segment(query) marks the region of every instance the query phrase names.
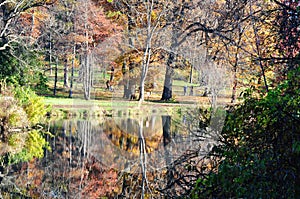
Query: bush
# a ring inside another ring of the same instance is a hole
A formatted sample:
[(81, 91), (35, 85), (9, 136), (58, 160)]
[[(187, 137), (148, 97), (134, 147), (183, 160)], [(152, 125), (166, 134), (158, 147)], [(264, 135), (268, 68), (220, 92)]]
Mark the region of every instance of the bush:
[(20, 106), (24, 108), (24, 109), (27, 114), (29, 121), (31, 125), (34, 125), (40, 122), (44, 119), (47, 112), (48, 110), (49, 112), (49, 107), (45, 107), (44, 100), (43, 102), (43, 97), (40, 97), (33, 91), (29, 88), (20, 87), (16, 87), (14, 90), (14, 96), (18, 101)]
[(281, 84), (278, 88), (269, 91), (268, 95), (262, 98), (249, 97), (243, 104), (237, 106), (228, 114), (222, 134), (223, 138), (223, 144), (214, 148), (211, 154), (221, 158), (216, 172), (212, 172), (205, 178), (199, 179), (192, 195), (193, 198), (297, 198), (300, 193), (299, 187), (300, 181), (300, 111), (299, 107), (300, 101), (299, 70), (290, 75), (289, 80)]
[[(11, 153), (7, 154), (8, 164), (7, 162), (8, 165), (20, 163), (18, 162), (26, 162), (31, 160), (34, 158), (42, 158), (44, 154), (44, 149), (50, 150), (50, 147), (48, 142), (44, 139), (43, 135), (40, 131), (36, 130), (31, 130), (27, 135), (25, 142), (25, 146), (19, 152), (15, 153)], [(12, 136), (15, 137), (17, 136)]]
[[(31, 51), (16, 43), (11, 44), (12, 49), (8, 49), (0, 51), (0, 81), (5, 80), (9, 84), (21, 86), (27, 86), (31, 87), (35, 89), (35, 91), (41, 92), (45, 92), (48, 88), (46, 84), (48, 80), (42, 72), (43, 62), (44, 58), (42, 54), (35, 51)], [(12, 50), (15, 54), (13, 56), (11, 53)]]
[(28, 161), (35, 157), (38, 158), (42, 157), (44, 153), (44, 149), (50, 149), (48, 143), (43, 136), (42, 130), (37, 130), (35, 129), (38, 123), (43, 121), (47, 112), (49, 108), (45, 107), (42, 97), (37, 96), (30, 88), (16, 87), (13, 90), (14, 97), (7, 96), (0, 98), (0, 131), (1, 139), (4, 143), (8, 144), (6, 150), (2, 151), (2, 155), (0, 158), (0, 162), (4, 163), (2, 166), (18, 163), (19, 162)]

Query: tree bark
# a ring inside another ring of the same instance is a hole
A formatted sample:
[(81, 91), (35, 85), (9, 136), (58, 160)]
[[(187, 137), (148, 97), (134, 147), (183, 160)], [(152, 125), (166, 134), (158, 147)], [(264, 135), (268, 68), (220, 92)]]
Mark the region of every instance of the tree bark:
[(189, 83), (191, 83), (192, 85), (193, 79), (193, 65), (192, 63), (190, 70), (190, 74)]
[(182, 31), (182, 29), (184, 22), (185, 14), (185, 10), (188, 6), (187, 2), (183, 1), (181, 4), (177, 4), (180, 2), (176, 1), (172, 1), (174, 4), (172, 11), (168, 20), (172, 25), (171, 28), (172, 32), (171, 33), (171, 39), (170, 50), (168, 59), (167, 64), (165, 76), (164, 87), (161, 100), (170, 100), (172, 97), (172, 87), (174, 71), (173, 64), (175, 60), (175, 54), (176, 56), (178, 46), (186, 39), (181, 39), (181, 41), (179, 41), (179, 35), (180, 35), (179, 31)]
[(139, 92), (140, 90), (139, 100), (140, 102), (144, 101), (145, 94), (144, 86), (145, 88), (145, 82), (147, 75), (149, 67), (151, 55), (152, 51), (151, 53), (152, 41), (153, 35), (155, 31), (158, 26), (160, 21), (160, 17), (162, 16), (163, 11), (160, 13), (155, 21), (152, 21), (152, 14), (154, 6), (154, 1), (152, 0), (151, 1), (147, 1), (146, 9), (147, 11), (147, 23), (146, 27), (147, 29), (145, 46), (145, 50), (144, 52), (142, 66), (140, 83)]
[(90, 56), (91, 55), (87, 54), (84, 56), (84, 60), (83, 69), (84, 67), (83, 74), (83, 81), (84, 93), (84, 97), (86, 100), (90, 100), (90, 96), (91, 84), (92, 83), (91, 78), (92, 80), (91, 75), (91, 68), (90, 59), (89, 61)]
[(143, 63), (142, 68), (140, 84), (139, 91), (139, 101), (144, 101), (145, 92), (144, 87), (145, 89), (145, 82), (149, 66), (150, 59), (151, 53), (151, 37), (153, 36), (149, 36), (149, 38), (147, 40), (149, 39), (149, 41), (147, 41), (146, 49), (144, 53)]
[(85, 2), (85, 22), (84, 26), (85, 30), (85, 40), (86, 38), (85, 45), (85, 50), (84, 61), (83, 68), (84, 66), (83, 73), (83, 81), (84, 93), (84, 97), (86, 100), (90, 100), (90, 96), (91, 78), (91, 69), (89, 61), (89, 57), (90, 55), (89, 50), (89, 46), (88, 39), (89, 41), (88, 26), (88, 19), (87, 15), (88, 11), (87, 2)]
[(171, 99), (172, 97), (172, 86), (173, 80), (174, 70), (172, 66), (172, 64), (174, 60), (174, 54), (172, 53), (170, 53), (169, 56), (166, 69), (164, 84), (164, 87), (161, 100), (166, 100), (166, 101)]
[(163, 131), (163, 143), (165, 159), (165, 163), (167, 168), (167, 182), (166, 187), (167, 187), (171, 184), (173, 179), (174, 179), (172, 167), (172, 161), (171, 152), (167, 147), (171, 142), (171, 116), (167, 115), (168, 116), (160, 116), (162, 117)]
[(129, 63), (129, 67), (128, 72), (125, 65), (125, 70), (123, 71), (124, 83), (124, 93), (123, 97), (127, 99), (134, 99), (135, 97), (135, 82), (133, 78), (131, 78), (134, 66), (134, 64), (133, 63)]
[(76, 45), (74, 45), (73, 50), (72, 64), (71, 73), (70, 87), (69, 94), (69, 98), (72, 98), (73, 93), (73, 89), (74, 73), (74, 69), (75, 59), (76, 49)]
[[(129, 69), (127, 72), (126, 66), (125, 64), (125, 69), (123, 72), (123, 76), (125, 80), (124, 89), (124, 93), (123, 97), (127, 99), (131, 99), (135, 98), (135, 82), (130, 77), (133, 70), (133, 64), (130, 59), (129, 62)], [(128, 39), (129, 47), (132, 48), (133, 48), (134, 44), (132, 37), (132, 31), (134, 27), (133, 13), (132, 8), (130, 5), (128, 8)]]
[(57, 88), (58, 74), (58, 58), (56, 58), (55, 73), (54, 84), (53, 95), (56, 96)]
[(64, 61), (64, 88), (68, 88), (69, 87), (69, 83), (68, 70), (69, 72), (67, 57)]

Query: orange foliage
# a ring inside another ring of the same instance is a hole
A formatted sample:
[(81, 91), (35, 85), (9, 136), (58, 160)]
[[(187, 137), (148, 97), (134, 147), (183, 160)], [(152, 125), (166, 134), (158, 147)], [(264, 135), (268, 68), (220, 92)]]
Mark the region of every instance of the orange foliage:
[(46, 8), (40, 7), (36, 8), (33, 8), (22, 13), (21, 12), (20, 19), (20, 23), (23, 25), (20, 27), (24, 27), (23, 31), (24, 31), (25, 36), (29, 36), (33, 39), (37, 39), (41, 34), (41, 28), (43, 25), (43, 24), (48, 17), (49, 16), (45, 9)]
[(88, 198), (98, 198), (102, 196), (107, 196), (105, 197), (111, 196), (119, 191), (119, 189), (117, 185), (118, 178), (118, 174), (115, 170), (111, 169), (106, 169), (102, 167), (102, 165), (93, 158), (92, 158), (91, 162), (87, 163), (86, 167), (89, 172), (87, 176), (86, 177), (86, 184), (83, 190), (82, 195)]
[(103, 11), (103, 9), (92, 2), (87, 2), (87, 7), (83, 6), (78, 6), (78, 12), (80, 13), (84, 13), (86, 14), (76, 16), (77, 26), (77, 35), (75, 38), (79, 39), (78, 40), (77, 42), (82, 42), (82, 40), (86, 41), (86, 32), (88, 36), (88, 42), (95, 45), (103, 41), (108, 37), (122, 30), (122, 28), (110, 20), (106, 18), (106, 16)]

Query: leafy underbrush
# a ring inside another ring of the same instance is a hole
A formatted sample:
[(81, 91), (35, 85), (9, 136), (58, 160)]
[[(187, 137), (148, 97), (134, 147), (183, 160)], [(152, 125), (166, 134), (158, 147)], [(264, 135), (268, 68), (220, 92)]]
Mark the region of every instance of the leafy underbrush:
[(269, 91), (267, 95), (259, 98), (253, 97), (247, 97), (243, 103), (232, 108), (228, 114), (222, 134), (222, 145), (215, 147), (210, 155), (219, 157), (220, 161), (216, 170), (211, 172), (204, 178), (199, 178), (192, 194), (192, 198), (297, 198), (300, 194), (299, 186), (300, 182), (300, 88), (300, 69), (295, 72), (290, 74), (289, 80), (284, 82), (275, 89)]
[(6, 92), (6, 96), (0, 97), (0, 134), (1, 138), (0, 145), (4, 147), (5, 151), (1, 151), (0, 166), (3, 167), (20, 162), (28, 161), (35, 157), (40, 158), (42, 157), (45, 149), (51, 150), (44, 137), (44, 130), (38, 124), (45, 122), (45, 115), (51, 108), (44, 105), (43, 98), (38, 96), (30, 88), (16, 87)]

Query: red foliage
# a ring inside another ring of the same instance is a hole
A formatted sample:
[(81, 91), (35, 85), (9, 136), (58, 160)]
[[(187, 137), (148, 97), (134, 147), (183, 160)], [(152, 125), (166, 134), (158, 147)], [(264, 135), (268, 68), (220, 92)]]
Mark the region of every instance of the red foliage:
[(283, 7), (281, 14), (279, 17), (278, 23), (280, 31), (280, 43), (279, 47), (282, 51), (285, 56), (289, 58), (294, 58), (299, 55), (300, 49), (300, 29), (299, 14), (300, 2), (297, 2), (293, 0), (283, 0), (282, 2), (284, 3), (285, 7)]
[(118, 180), (118, 174), (115, 170), (111, 169), (104, 168), (100, 163), (95, 160), (95, 158), (92, 158), (91, 162), (86, 163), (86, 168), (89, 172), (87, 176), (86, 177), (86, 184), (82, 192), (82, 195), (88, 198), (98, 198), (102, 196), (108, 196), (106, 197), (113, 196), (118, 190), (117, 182)]
[(42, 31), (41, 31), (44, 21), (48, 16), (48, 15), (45, 8), (41, 7), (36, 7), (38, 8), (33, 8), (24, 12), (20, 14), (19, 25), (20, 29), (21, 27), (21, 32), (22, 32), (24, 36), (29, 36), (33, 39), (37, 39), (42, 33)]
[(82, 5), (78, 7), (78, 12), (84, 14), (77, 15), (76, 19), (77, 27), (76, 25), (77, 30), (77, 32), (76, 30), (78, 36), (86, 37), (86, 32), (88, 36), (88, 42), (93, 46), (103, 41), (108, 37), (113, 35), (122, 30), (122, 28), (108, 19), (107, 18), (104, 13), (102, 8), (96, 5), (96, 3), (88, 1), (88, 2), (82, 4), (86, 4), (87, 5)]

